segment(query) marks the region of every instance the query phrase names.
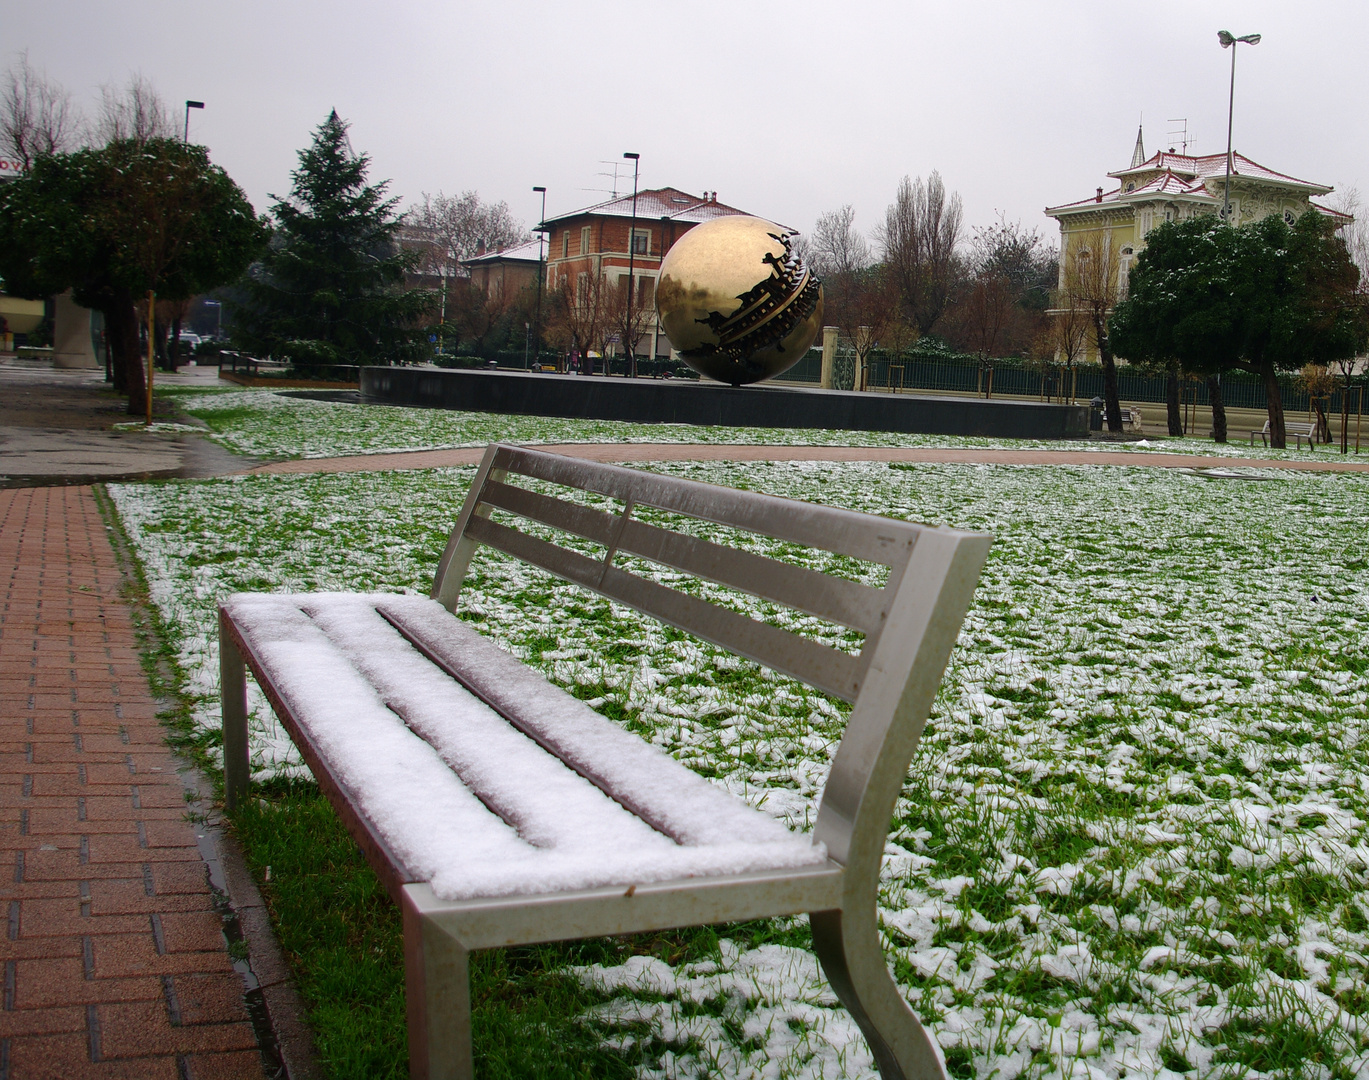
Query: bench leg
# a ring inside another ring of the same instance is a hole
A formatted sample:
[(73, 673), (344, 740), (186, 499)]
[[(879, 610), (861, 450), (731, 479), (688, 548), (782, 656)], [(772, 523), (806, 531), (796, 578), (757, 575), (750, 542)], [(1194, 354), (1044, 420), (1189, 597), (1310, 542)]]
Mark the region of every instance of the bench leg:
[(406, 888), (402, 900), (410, 1080), (470, 1080), (474, 1077), (472, 1044), (468, 952), (452, 937), (424, 918), (415, 906)]
[(879, 938), (873, 904), (867, 914), (836, 910), (809, 914), (815, 950), (831, 986), (857, 1022), (873, 1052), (883, 1080), (946, 1080), (941, 1055), (892, 979), (885, 962)]
[(247, 730), (246, 675), (244, 660), (230, 634), (226, 632), (221, 622), (219, 639), (221, 694), (221, 705), (226, 809), (231, 813), (246, 796), (250, 777)]

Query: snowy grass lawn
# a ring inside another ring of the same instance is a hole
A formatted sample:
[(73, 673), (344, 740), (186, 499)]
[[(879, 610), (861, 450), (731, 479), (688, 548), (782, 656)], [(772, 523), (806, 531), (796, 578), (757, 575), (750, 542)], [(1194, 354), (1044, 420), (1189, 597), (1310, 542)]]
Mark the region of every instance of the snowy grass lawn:
[[(893, 822), (879, 902), (888, 958), (899, 982), (960, 1077), (1369, 1076), (1369, 559), (1369, 477), (1270, 473), (1220, 480), (1145, 468), (776, 463), (655, 466), (665, 472), (922, 521), (990, 530), (998, 538)], [(484, 552), (475, 563), (462, 612), (494, 639), (600, 709), (799, 829), (810, 822), (845, 710), (786, 679), (730, 659), (627, 611)], [(213, 601), (234, 589), (426, 589), (472, 470), (251, 478), (111, 487), (177, 651), (208, 743), (216, 726)], [(746, 949), (725, 934), (715, 955), (674, 965), (651, 955), (576, 970), (603, 998), (576, 1022), (632, 1054), (641, 1077), (874, 1077), (868, 1051), (802, 948), (774, 943)], [(252, 746), (261, 775), (290, 771), (293, 758), (264, 710), (257, 711)], [(802, 920), (784, 931), (801, 945)]]
[(1324, 458), (1328, 451), (1273, 451), (1239, 441), (1220, 446), (1205, 438), (1159, 439), (1149, 443), (1113, 443), (1094, 440), (1040, 441), (814, 429), (741, 428), (563, 419), (351, 404), (293, 398), (269, 390), (215, 391), (176, 390), (181, 407), (209, 425), (216, 440), (229, 449), (246, 455), (274, 458), (314, 458), (399, 451), (482, 446), (494, 441), (534, 444), (592, 442), (955, 447), (1092, 450), (1117, 453), (1153, 450), (1241, 458), (1278, 456), (1299, 459)]

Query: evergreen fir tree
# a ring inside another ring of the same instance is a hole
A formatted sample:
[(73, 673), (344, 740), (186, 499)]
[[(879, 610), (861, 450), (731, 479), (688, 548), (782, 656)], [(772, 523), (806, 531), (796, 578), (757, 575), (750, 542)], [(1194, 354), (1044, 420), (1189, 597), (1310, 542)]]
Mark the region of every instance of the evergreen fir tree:
[(334, 111), (316, 131), (312, 144), (300, 152), (289, 198), (276, 197), (271, 212), (277, 227), (267, 254), (251, 268), (242, 283), (243, 300), (233, 306), (233, 342), (256, 355), (268, 355), (302, 366), (326, 364), (388, 364), (417, 358), (422, 349), (417, 329), (432, 300), (429, 291), (404, 289), (404, 275), (413, 263), (413, 254), (399, 250), (397, 235), (401, 222), (395, 211), (397, 199), (384, 196), (389, 181), (368, 185), (369, 156), (354, 153), (347, 135), (348, 126)]

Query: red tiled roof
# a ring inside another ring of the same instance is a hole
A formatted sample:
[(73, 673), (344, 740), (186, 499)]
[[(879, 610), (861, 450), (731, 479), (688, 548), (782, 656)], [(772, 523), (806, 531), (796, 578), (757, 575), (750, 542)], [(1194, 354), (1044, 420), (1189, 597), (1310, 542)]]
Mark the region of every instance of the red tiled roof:
[[(1199, 180), (1224, 176), (1226, 169), (1226, 154), (1192, 155), (1175, 154), (1161, 151), (1139, 166), (1109, 173), (1110, 177), (1119, 179), (1159, 170), (1169, 170), (1180, 176)], [(1237, 152), (1232, 153), (1232, 175), (1246, 179), (1264, 180), (1308, 189), (1317, 193), (1330, 192), (1330, 187), (1279, 173), (1267, 168)]]
[[(747, 212), (712, 199), (708, 200), (676, 189), (668, 188), (639, 191), (637, 197), (636, 215), (639, 220), (669, 218), (673, 220), (697, 224), (723, 216), (743, 215)], [(629, 194), (611, 199), (589, 207), (551, 217), (540, 224), (539, 228), (583, 216), (606, 216), (630, 218), (633, 211), (633, 197)]]

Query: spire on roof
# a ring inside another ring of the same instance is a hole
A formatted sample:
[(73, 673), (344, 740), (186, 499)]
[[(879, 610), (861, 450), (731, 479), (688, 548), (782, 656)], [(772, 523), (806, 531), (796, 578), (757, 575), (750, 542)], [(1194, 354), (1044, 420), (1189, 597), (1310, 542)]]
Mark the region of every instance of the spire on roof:
[(1147, 160), (1143, 145), (1142, 126), (1138, 124), (1138, 132), (1135, 147), (1129, 168), (1134, 169), (1140, 166)]

